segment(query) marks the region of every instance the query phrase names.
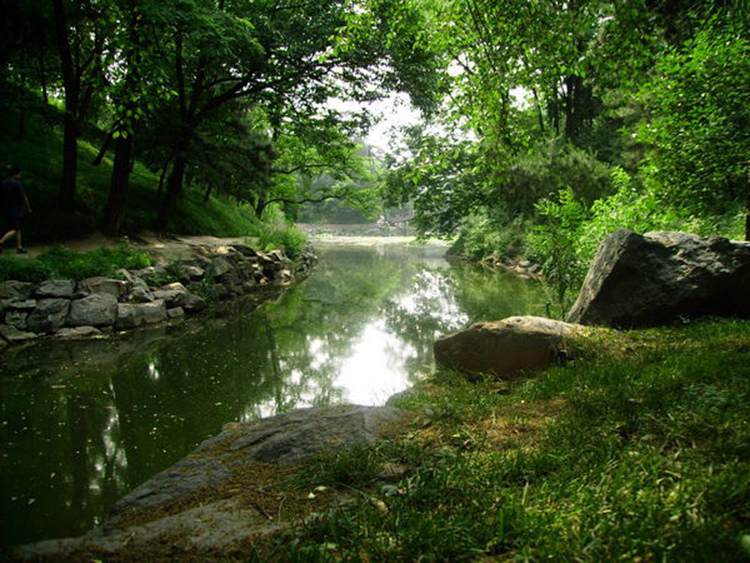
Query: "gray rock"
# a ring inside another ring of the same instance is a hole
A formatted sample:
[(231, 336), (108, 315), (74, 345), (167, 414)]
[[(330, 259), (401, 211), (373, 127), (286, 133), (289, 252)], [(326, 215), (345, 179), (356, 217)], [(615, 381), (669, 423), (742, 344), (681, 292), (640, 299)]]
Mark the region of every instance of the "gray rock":
[(132, 287), (126, 297), (126, 301), (133, 303), (146, 303), (154, 301), (156, 299), (153, 293), (143, 281), (139, 279), (140, 283)]
[(97, 276), (98, 277), (87, 278), (78, 283), (78, 291), (85, 294), (94, 294), (103, 293), (108, 294), (118, 299), (126, 294), (127, 288), (127, 283), (123, 281), (105, 277)]
[(9, 325), (0, 325), (0, 335), (6, 340), (11, 343), (22, 342), (37, 338), (37, 334), (31, 332), (21, 331)]
[(113, 325), (117, 316), (117, 298), (108, 292), (102, 292), (100, 293), (94, 293), (84, 298), (72, 301), (67, 323), (70, 326), (109, 326)]
[(577, 323), (631, 328), (653, 326), (672, 322), (682, 317), (713, 315), (750, 317), (750, 242), (732, 242), (720, 237), (704, 239), (692, 234), (673, 232), (648, 233), (642, 236), (621, 228), (609, 235), (602, 244), (585, 280), (577, 300), (567, 317), (569, 321)]
[(126, 281), (130, 283), (134, 283), (138, 279), (139, 279), (137, 275), (126, 269), (122, 268), (117, 270), (116, 274)]
[(29, 312), (36, 308), (37, 304), (37, 301), (33, 299), (26, 299), (24, 300), (11, 300), (7, 305), (6, 309), (9, 310), (24, 311)]
[(187, 311), (193, 312), (201, 310), (206, 307), (206, 302), (200, 297), (189, 292), (183, 286), (182, 290), (157, 290), (153, 292), (154, 298), (164, 300), (168, 308), (180, 307)]
[(220, 278), (228, 273), (233, 271), (233, 268), (229, 261), (224, 257), (214, 259), (211, 263), (211, 271), (216, 279), (220, 279)]
[(39, 285), (35, 292), (36, 297), (41, 298), (64, 298), (69, 299), (73, 296), (75, 285), (72, 280), (47, 280)]
[(29, 311), (21, 310), (11, 309), (6, 311), (4, 317), (4, 322), (9, 325), (21, 331), (27, 330), (28, 326), (27, 322), (29, 314)]
[(575, 354), (577, 349), (576, 342), (584, 333), (583, 327), (540, 317), (524, 316), (522, 317), (511, 317), (502, 321), (477, 323), (464, 330), (437, 340), (434, 344), (435, 359), (438, 364), (469, 372), (494, 374), (498, 376), (512, 376), (524, 371), (544, 369), (559, 358), (567, 358)]
[(62, 338), (90, 338), (102, 336), (102, 332), (96, 328), (91, 326), (71, 327), (62, 328), (55, 333), (55, 336)]
[(284, 254), (284, 252), (278, 249), (276, 249), (267, 253), (267, 257), (276, 262), (286, 263), (290, 262), (289, 258)]
[(0, 282), (0, 300), (13, 299), (23, 300), (27, 299), (33, 294), (34, 284), (12, 280)]
[(167, 310), (164, 300), (155, 300), (154, 302), (141, 304), (136, 304), (120, 303), (117, 307), (117, 317), (116, 328), (119, 330), (125, 330), (156, 323), (162, 322), (167, 319)]
[[(38, 301), (37, 307), (29, 316), (27, 322), (28, 329), (35, 332), (54, 332), (64, 326), (70, 309), (70, 300), (66, 299), (43, 299)], [(71, 285), (71, 294), (72, 292), (72, 283)]]
[(167, 307), (173, 307), (180, 306), (182, 301), (183, 295), (187, 294), (187, 291), (167, 290), (154, 290), (153, 295), (154, 299), (161, 300), (165, 301)]
[(175, 319), (182, 318), (186, 315), (182, 307), (177, 307), (173, 308), (167, 309), (167, 317), (170, 319)]
[(183, 292), (187, 291), (185, 287), (182, 283), (178, 282), (174, 282), (165, 285), (161, 287), (162, 290)]
[(232, 477), (232, 470), (221, 461), (231, 458), (237, 464), (253, 461), (286, 465), (297, 463), (319, 452), (356, 444), (373, 442), (385, 425), (399, 421), (407, 415), (406, 411), (388, 407), (369, 407), (346, 405), (337, 407), (300, 409), (252, 423), (229, 423), (219, 435), (203, 442), (192, 454), (138, 487), (115, 504), (111, 516), (116, 517), (131, 508), (150, 510), (175, 501), (206, 485), (215, 485)]
[(229, 246), (236, 250), (244, 256), (250, 258), (255, 258), (258, 256), (258, 252), (255, 249), (248, 245), (243, 243), (236, 243)]
[(205, 270), (198, 266), (187, 266), (185, 269), (185, 273), (188, 278), (193, 281), (198, 281), (202, 279), (205, 274)]
[(205, 300), (200, 296), (190, 292), (186, 292), (183, 296), (180, 305), (186, 312), (194, 313), (202, 310), (206, 308), (207, 304)]

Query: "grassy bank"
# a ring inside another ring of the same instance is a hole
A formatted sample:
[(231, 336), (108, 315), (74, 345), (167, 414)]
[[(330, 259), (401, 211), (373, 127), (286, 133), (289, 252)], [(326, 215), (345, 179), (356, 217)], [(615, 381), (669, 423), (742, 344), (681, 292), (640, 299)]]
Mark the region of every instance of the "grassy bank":
[[(411, 422), (375, 446), (343, 451), (317, 460), (302, 471), (297, 485), (305, 491), (327, 486), (354, 495), (354, 503), (307, 522), (254, 552), (259, 560), (442, 560), (741, 561), (750, 554), (750, 321), (707, 320), (680, 327), (622, 333), (608, 332), (596, 340), (588, 357), (511, 384), (490, 379), (473, 385), (455, 373), (438, 372), (396, 403), (417, 413)], [(406, 472), (399, 480), (383, 481), (383, 467), (397, 467)]]
[[(34, 214), (24, 222), (24, 242), (30, 244), (51, 242), (87, 236), (97, 228), (102, 217), (108, 195), (112, 164), (112, 154), (108, 153), (98, 167), (93, 164), (102, 140), (93, 130), (79, 140), (77, 198), (90, 212), (69, 211), (63, 212), (56, 205), (62, 162), (62, 127), (51, 127), (38, 115), (29, 113), (26, 117), (23, 138), (18, 137), (18, 115), (6, 110), (0, 116), (0, 172), (4, 178), (10, 165), (19, 165), (23, 170), (23, 180)], [(256, 236), (261, 226), (251, 209), (221, 197), (212, 196), (203, 202), (203, 189), (198, 186), (187, 187), (177, 209), (168, 226), (168, 231), (179, 234), (208, 234), (216, 236)], [(133, 233), (151, 228), (157, 216), (160, 197), (158, 193), (159, 174), (136, 162), (131, 176), (125, 232)]]

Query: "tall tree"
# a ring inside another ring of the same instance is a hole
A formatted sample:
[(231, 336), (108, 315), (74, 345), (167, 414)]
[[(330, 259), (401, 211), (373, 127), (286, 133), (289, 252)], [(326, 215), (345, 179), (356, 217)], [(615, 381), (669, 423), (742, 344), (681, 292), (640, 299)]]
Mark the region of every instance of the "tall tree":
[(63, 164), (58, 199), (61, 206), (65, 208), (72, 208), (75, 202), (75, 192), (77, 176), (77, 142), (98, 88), (103, 82), (103, 71), (106, 65), (103, 59), (106, 34), (103, 28), (108, 22), (107, 15), (96, 2), (86, 1), (71, 3), (64, 0), (52, 0), (54, 11), (55, 36), (60, 59), (65, 101), (63, 150)]

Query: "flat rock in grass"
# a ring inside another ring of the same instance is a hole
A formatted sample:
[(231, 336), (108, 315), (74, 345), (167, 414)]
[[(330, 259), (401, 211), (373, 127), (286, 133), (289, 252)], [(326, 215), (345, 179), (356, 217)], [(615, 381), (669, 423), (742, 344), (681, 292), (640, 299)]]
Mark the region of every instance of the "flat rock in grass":
[(136, 304), (120, 303), (117, 307), (117, 317), (116, 328), (119, 330), (125, 330), (165, 321), (167, 318), (167, 312), (166, 305), (164, 300), (158, 299), (150, 303)]
[(61, 298), (70, 299), (73, 295), (75, 287), (75, 283), (71, 280), (48, 280), (41, 283), (37, 288), (34, 295), (38, 298)]
[(0, 282), (0, 300), (12, 299), (23, 300), (27, 299), (32, 295), (34, 288), (34, 284), (30, 283), (13, 280)]
[(284, 414), (249, 423), (231, 423), (218, 435), (205, 441), (190, 455), (138, 487), (115, 504), (110, 517), (116, 518), (128, 509), (154, 509), (167, 503), (171, 503), (203, 486), (217, 484), (231, 477), (232, 471), (223, 461), (231, 458), (233, 463), (260, 462), (288, 465), (300, 462), (317, 453), (351, 445), (374, 442), (385, 425), (401, 420), (407, 415), (406, 411), (390, 407), (371, 407), (345, 405), (334, 407), (299, 409)]
[(89, 294), (106, 293), (118, 299), (127, 293), (127, 283), (121, 280), (105, 277), (97, 276), (82, 280), (78, 285), (78, 290), (80, 293)]
[(66, 299), (39, 299), (37, 306), (28, 317), (27, 322), (27, 328), (32, 331), (37, 332), (54, 332), (64, 326), (70, 309), (70, 300)]
[(67, 322), (68, 326), (110, 326), (114, 324), (117, 316), (117, 309), (118, 303), (117, 298), (108, 292), (102, 292), (100, 293), (94, 293), (84, 298), (72, 301)]
[[(64, 560), (75, 550), (94, 550), (111, 554), (129, 555), (138, 546), (167, 537), (172, 539), (176, 546), (199, 549), (226, 549), (230, 544), (272, 531), (280, 525), (239, 498), (227, 495), (226, 486), (253, 487), (246, 476), (248, 469), (270, 466), (256, 462), (284, 465), (294, 464), (320, 452), (376, 440), (385, 425), (398, 422), (408, 415), (405, 411), (389, 407), (367, 407), (347, 405), (335, 407), (303, 409), (251, 423), (229, 423), (220, 434), (204, 442), (191, 454), (136, 488), (115, 504), (103, 525), (78, 538), (44, 541), (18, 548), (16, 554), (25, 560), (45, 557), (49, 560)], [(168, 507), (180, 507), (165, 516), (154, 511)], [(129, 519), (133, 514), (143, 516), (147, 523), (138, 524), (139, 518)]]
[(463, 371), (492, 374), (505, 377), (513, 376), (525, 371), (545, 369), (559, 359), (568, 358), (575, 354), (577, 340), (583, 336), (584, 330), (582, 326), (539, 317), (526, 316), (508, 318), (502, 321), (477, 323), (464, 330), (437, 340), (434, 344), (435, 359), (438, 364)]
[(624, 229), (619, 229), (608, 236), (602, 244), (587, 275), (577, 300), (568, 315), (568, 321), (590, 325), (599, 325), (629, 328), (655, 326), (670, 323), (682, 317), (710, 315), (750, 317), (750, 242), (730, 241), (722, 237), (703, 238), (683, 232), (658, 232), (639, 235)]
[(0, 325), (0, 335), (9, 342), (14, 343), (22, 342), (34, 339), (39, 336), (35, 333), (18, 330), (17, 328), (9, 325)]

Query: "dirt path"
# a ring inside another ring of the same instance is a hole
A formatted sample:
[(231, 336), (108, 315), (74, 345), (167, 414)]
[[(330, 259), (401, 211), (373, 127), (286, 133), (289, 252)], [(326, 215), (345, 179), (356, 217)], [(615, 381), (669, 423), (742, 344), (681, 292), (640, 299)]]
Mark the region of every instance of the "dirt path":
[[(212, 247), (223, 246), (234, 243), (240, 243), (248, 241), (247, 237), (222, 238), (204, 235), (196, 236), (159, 235), (146, 231), (130, 241), (140, 249), (149, 253), (156, 262), (190, 257), (198, 247), (205, 246)], [(101, 248), (117, 248), (121, 243), (121, 237), (108, 237), (98, 232), (84, 239), (60, 241), (62, 245), (75, 251), (82, 252), (95, 250)], [(22, 255), (16, 255), (12, 248), (6, 247), (4, 254), (20, 258), (33, 258), (54, 245), (52, 244), (42, 244), (27, 247), (28, 254)]]

